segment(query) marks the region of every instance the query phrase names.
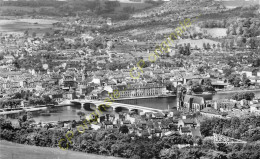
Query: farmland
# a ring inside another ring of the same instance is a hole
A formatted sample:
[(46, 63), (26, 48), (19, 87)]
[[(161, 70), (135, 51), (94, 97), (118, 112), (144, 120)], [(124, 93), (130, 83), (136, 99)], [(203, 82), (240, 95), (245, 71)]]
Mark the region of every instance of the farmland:
[(25, 30), (29, 30), (29, 32), (34, 32), (42, 34), (46, 32), (46, 31), (50, 31), (51, 27), (52, 27), (52, 23), (53, 23), (57, 22), (55, 20), (39, 19), (19, 19), (15, 20), (0, 20), (0, 31), (6, 33), (20, 33), (20, 34), (24, 32)]

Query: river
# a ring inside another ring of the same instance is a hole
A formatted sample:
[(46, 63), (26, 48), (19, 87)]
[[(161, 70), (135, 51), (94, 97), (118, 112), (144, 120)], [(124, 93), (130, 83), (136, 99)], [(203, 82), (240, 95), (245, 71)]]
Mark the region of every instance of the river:
[[(69, 107), (65, 107), (55, 108), (55, 110), (50, 110), (50, 116), (42, 116), (41, 113), (43, 112), (35, 112), (34, 111), (33, 116), (36, 122), (40, 122), (40, 121), (44, 122), (53, 121), (57, 121), (62, 120), (60, 121), (71, 120), (79, 120), (79, 115), (78, 117), (77, 112), (81, 111), (85, 113), (86, 115), (91, 113), (92, 112), (84, 109), (82, 111), (79, 107), (73, 106), (67, 106)], [(158, 98), (140, 99), (122, 100), (117, 102), (142, 106), (147, 107), (161, 109), (163, 110), (168, 109), (168, 105), (171, 109), (175, 107), (176, 107), (176, 97), (168, 97), (166, 98)], [(207, 100), (215, 100), (228, 98), (235, 94), (234, 92), (231, 93), (229, 92), (225, 93), (221, 93), (212, 95), (200, 95), (202, 96)], [(255, 96), (259, 97), (260, 95), (260, 90), (256, 91), (254, 91), (255, 95)], [(104, 112), (107, 113), (114, 113), (112, 112)]]

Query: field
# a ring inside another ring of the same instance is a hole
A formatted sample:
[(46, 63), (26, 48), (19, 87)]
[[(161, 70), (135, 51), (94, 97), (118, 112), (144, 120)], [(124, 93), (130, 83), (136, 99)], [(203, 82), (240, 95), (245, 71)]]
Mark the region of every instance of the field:
[(236, 7), (247, 6), (252, 5), (256, 5), (260, 3), (259, 0), (253, 1), (255, 0), (230, 0), (228, 1), (222, 1), (222, 2), (226, 7), (231, 9)]
[(191, 47), (195, 47), (196, 44), (198, 48), (203, 48), (203, 43), (207, 43), (205, 44), (209, 43), (211, 45), (215, 44), (216, 45), (220, 42), (212, 41), (214, 40), (204, 39), (193, 40), (191, 39), (180, 39), (182, 40), (174, 41), (174, 42), (172, 46), (174, 46), (176, 44), (180, 45), (180, 44), (184, 45), (184, 43), (190, 43)]
[(224, 28), (204, 28), (204, 30), (206, 30), (208, 34), (215, 38), (218, 37), (222, 37), (227, 36), (226, 31), (228, 30)]
[(84, 159), (117, 159), (119, 158), (113, 157), (103, 156), (78, 152), (63, 150), (56, 148), (36, 147), (37, 146), (24, 145), (8, 142), (9, 141), (0, 140), (0, 159)]
[(120, 7), (117, 7), (115, 11), (115, 12), (119, 12), (123, 11), (123, 8), (126, 7), (134, 7), (136, 11), (137, 10), (140, 10), (148, 8), (154, 5), (147, 3), (120, 3)]
[(58, 22), (54, 20), (40, 19), (18, 19), (16, 20), (0, 20), (0, 32), (9, 33), (16, 33), (20, 34), (24, 33), (25, 30), (29, 30), (30, 34), (31, 32), (35, 32), (37, 33), (42, 34), (48, 31), (49, 32), (51, 31), (52, 23)]

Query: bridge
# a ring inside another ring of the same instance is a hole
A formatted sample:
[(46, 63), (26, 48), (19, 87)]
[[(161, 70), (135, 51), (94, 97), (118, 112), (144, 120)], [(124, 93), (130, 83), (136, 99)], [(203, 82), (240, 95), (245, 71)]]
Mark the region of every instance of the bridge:
[[(128, 104), (118, 103), (112, 102), (98, 101), (96, 100), (77, 99), (73, 100), (66, 100), (61, 103), (58, 104), (60, 105), (56, 105), (53, 107), (60, 107), (71, 106), (71, 104), (80, 104), (81, 106), (81, 110), (84, 110), (84, 108), (98, 110), (105, 111), (107, 110), (120, 111), (120, 109), (125, 109), (129, 111), (144, 112), (160, 112), (164, 111), (159, 109), (153, 108), (151, 108), (140, 106)], [(0, 116), (2, 116), (6, 117), (7, 115), (11, 115), (13, 114), (18, 115), (22, 112), (24, 111), (27, 112), (34, 111), (45, 110), (49, 108), (46, 106), (45, 107), (35, 108), (25, 108), (21, 110), (17, 110), (11, 111), (0, 112)], [(94, 105), (94, 108), (90, 105)]]
[(110, 109), (112, 108), (114, 110), (123, 109), (127, 109), (129, 111), (133, 111), (150, 112), (162, 112), (163, 110), (152, 108), (151, 108), (140, 106), (128, 104), (119, 103), (111, 102), (99, 101), (95, 100), (78, 99), (74, 100), (70, 100), (66, 101), (74, 104), (78, 103), (81, 104), (81, 108), (82, 110), (87, 106), (91, 109), (90, 103), (91, 105), (92, 103), (95, 107), (95, 109), (102, 110), (105, 108), (106, 109)]

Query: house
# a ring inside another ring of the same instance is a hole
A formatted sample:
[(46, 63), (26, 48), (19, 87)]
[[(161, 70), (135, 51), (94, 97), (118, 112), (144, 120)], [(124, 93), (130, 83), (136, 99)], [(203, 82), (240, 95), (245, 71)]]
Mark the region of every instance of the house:
[(260, 115), (260, 104), (254, 104), (250, 106), (250, 112), (253, 113)]
[(222, 112), (229, 111), (233, 111), (231, 110), (239, 104), (237, 103), (232, 101), (226, 100), (218, 100), (216, 101), (207, 101), (208, 105), (209, 105), (213, 106), (215, 110), (220, 110)]
[(129, 127), (131, 126), (131, 122), (127, 120), (126, 120), (122, 122), (124, 126), (125, 124), (128, 128)]
[(147, 130), (143, 130), (141, 134), (143, 137), (149, 137), (150, 135), (150, 134)]
[(169, 125), (165, 124), (162, 124), (161, 127), (162, 132), (165, 133), (170, 131), (170, 129)]
[(199, 112), (204, 116), (211, 117), (223, 118), (224, 116), (222, 112), (221, 114), (221, 112), (216, 110), (216, 109), (210, 107), (206, 107), (208, 108), (205, 108)]
[(113, 129), (113, 123), (110, 121), (106, 121), (104, 122), (105, 128), (106, 129)]
[(189, 119), (182, 119), (178, 121), (178, 127), (179, 129), (183, 127), (188, 127), (195, 128), (197, 126), (197, 122), (193, 120)]
[(227, 88), (228, 84), (228, 83), (214, 82), (212, 82), (212, 85), (214, 89), (219, 89), (219, 90)]
[(252, 77), (253, 75), (253, 71), (255, 71), (251, 68), (244, 68), (244, 70), (240, 73), (242, 74), (246, 74), (246, 77)]
[(166, 116), (165, 115), (159, 112), (157, 113), (152, 114), (152, 119), (162, 119)]
[(201, 83), (203, 79), (201, 76), (197, 75), (188, 75), (184, 77), (183, 78), (183, 84), (185, 84), (189, 81), (191, 80), (194, 81), (199, 81), (197, 82)]
[(170, 131), (178, 131), (178, 125), (176, 124), (170, 123), (172, 124), (169, 124)]
[(180, 134), (183, 135), (192, 135), (192, 133), (189, 127), (181, 127), (179, 131)]
[(200, 130), (200, 128), (191, 128), (190, 131), (191, 129), (192, 137), (196, 138), (194, 137), (201, 137), (202, 136)]
[(162, 135), (162, 131), (159, 129), (155, 129), (154, 132), (157, 137), (161, 137)]
[(15, 59), (12, 55), (5, 55), (4, 58), (6, 61), (6, 63), (13, 63)]
[(253, 77), (248, 77), (248, 79), (249, 79), (251, 84), (254, 85), (259, 85), (260, 83), (260, 78), (258, 75), (257, 77), (251, 76)]

